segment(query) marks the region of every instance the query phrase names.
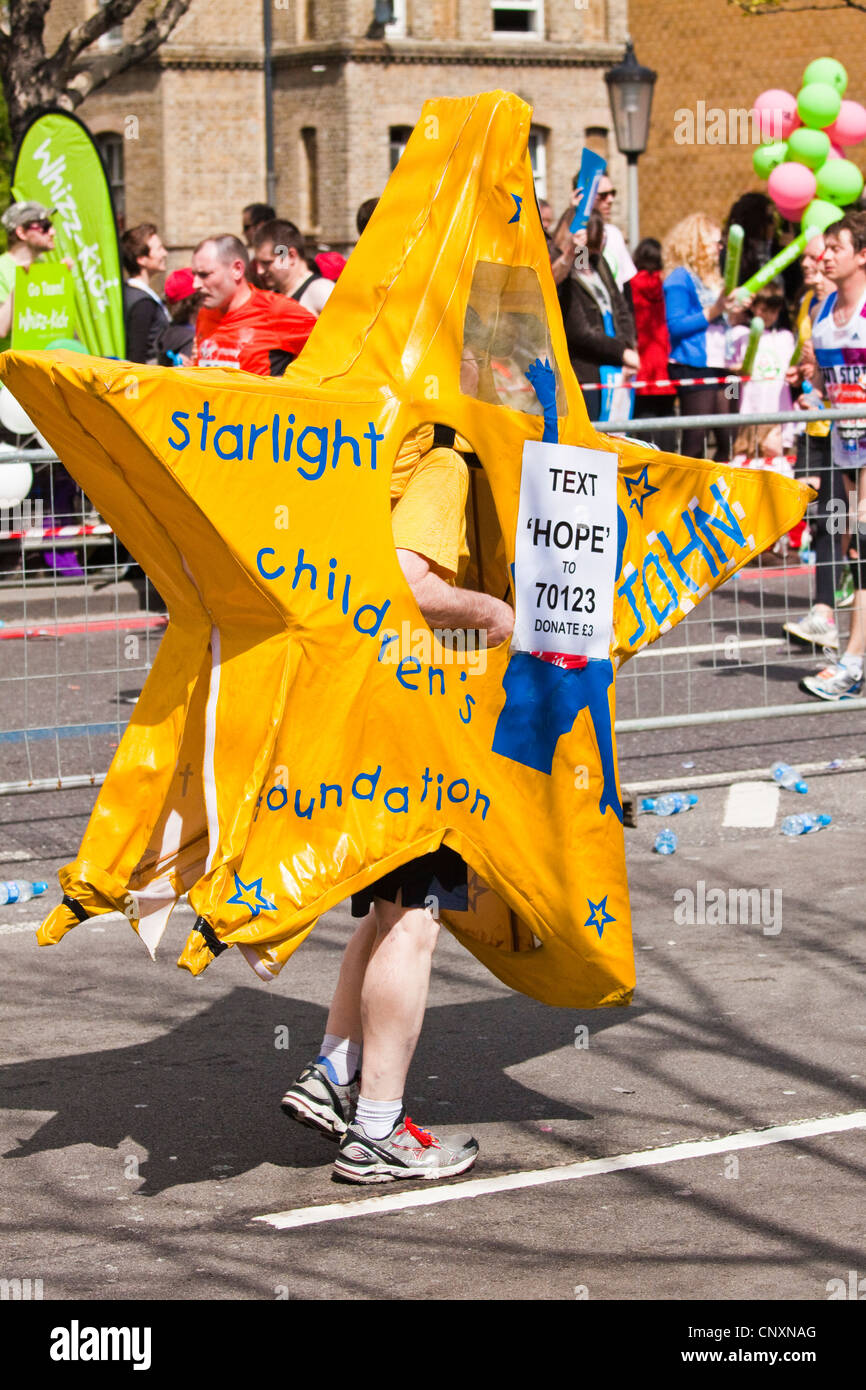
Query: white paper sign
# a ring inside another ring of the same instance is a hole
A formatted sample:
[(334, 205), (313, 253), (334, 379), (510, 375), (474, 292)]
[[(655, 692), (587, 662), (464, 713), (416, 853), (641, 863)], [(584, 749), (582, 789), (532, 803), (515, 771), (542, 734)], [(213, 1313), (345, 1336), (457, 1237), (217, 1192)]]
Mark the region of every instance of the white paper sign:
[(523, 450), (519, 513), (515, 551), (516, 616), (513, 643), (519, 650), (553, 652), (607, 660), (611, 641), (617, 540), (617, 455), (575, 446), (528, 441)]

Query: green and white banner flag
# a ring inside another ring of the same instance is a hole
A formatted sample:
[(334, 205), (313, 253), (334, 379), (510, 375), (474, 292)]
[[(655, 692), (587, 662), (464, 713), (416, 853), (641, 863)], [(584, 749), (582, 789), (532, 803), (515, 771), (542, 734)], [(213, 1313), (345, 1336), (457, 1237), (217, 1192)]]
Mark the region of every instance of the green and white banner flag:
[(44, 262), (57, 264), (67, 257), (71, 261), (77, 334), (91, 354), (124, 359), (125, 355), (122, 284), (116, 223), (110, 192), (100, 156), (83, 122), (62, 112), (49, 112), (36, 116), (23, 135), (16, 155), (12, 194), (15, 202), (35, 201), (54, 211), (55, 250), (44, 257)]
[(72, 339), (75, 327), (74, 291), (71, 273), (65, 265), (37, 262), (26, 268), (19, 266), (16, 272), (12, 329), (12, 348), (18, 350), (33, 350), (44, 349), (57, 339)]

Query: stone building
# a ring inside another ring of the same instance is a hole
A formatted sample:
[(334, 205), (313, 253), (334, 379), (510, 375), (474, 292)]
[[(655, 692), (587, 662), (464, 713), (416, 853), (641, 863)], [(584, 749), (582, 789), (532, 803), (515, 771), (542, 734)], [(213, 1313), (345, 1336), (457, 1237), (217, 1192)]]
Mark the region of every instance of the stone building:
[[(515, 91), (535, 109), (531, 148), (538, 194), (564, 208), (584, 143), (609, 156), (613, 182), (624, 189), (622, 162), (613, 140), (604, 72), (623, 54), (628, 0), (393, 0), (393, 21), (375, 38), (375, 0), (271, 0), (275, 198), (278, 212), (295, 220), (321, 244), (344, 250), (356, 240), (355, 213), (360, 202), (381, 192), (427, 97), (464, 95), (499, 87)], [(102, 147), (126, 226), (153, 219), (171, 250), (170, 266), (185, 262), (191, 247), (209, 231), (239, 231), (242, 205), (267, 198), (263, 0), (195, 0), (159, 53), (90, 96), (79, 111)], [(93, 8), (97, 0), (53, 0), (49, 22), (54, 37)], [(625, 217), (624, 199), (617, 200), (617, 220)]]
[[(798, 93), (804, 69), (813, 58), (830, 55), (845, 63), (849, 74), (848, 96), (866, 104), (866, 13), (834, 8), (749, 16), (722, 0), (630, 0), (629, 25), (639, 62), (658, 71), (648, 149), (639, 162), (642, 233), (661, 237), (685, 214), (700, 209), (723, 222), (733, 201), (746, 190), (767, 188), (752, 172), (753, 134), (746, 119), (756, 95), (772, 87)], [(866, 143), (853, 148), (848, 156), (866, 170)]]

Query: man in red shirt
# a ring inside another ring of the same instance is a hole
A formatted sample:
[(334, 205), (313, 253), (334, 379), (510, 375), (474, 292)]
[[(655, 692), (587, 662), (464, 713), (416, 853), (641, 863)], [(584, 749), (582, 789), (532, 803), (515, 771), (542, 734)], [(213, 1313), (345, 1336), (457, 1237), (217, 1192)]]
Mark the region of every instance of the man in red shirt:
[(227, 234), (203, 240), (195, 250), (192, 259), (195, 289), (202, 291), (202, 304), (197, 317), (193, 350), (193, 365), (238, 369), (264, 376), (281, 376), (300, 351), (317, 321), (313, 315), (292, 299), (252, 287), (245, 277), (248, 261), (247, 250), (236, 236)]

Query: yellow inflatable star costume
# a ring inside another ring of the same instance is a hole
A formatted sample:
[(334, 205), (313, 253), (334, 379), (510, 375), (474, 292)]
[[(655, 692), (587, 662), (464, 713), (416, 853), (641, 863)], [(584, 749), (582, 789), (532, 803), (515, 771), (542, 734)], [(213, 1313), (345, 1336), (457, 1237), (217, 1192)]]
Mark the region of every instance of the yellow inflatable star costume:
[[(389, 871), (445, 842), (470, 865), (469, 897), (442, 915), (456, 937), (509, 986), (551, 1004), (584, 1007), (628, 1003), (635, 982), (614, 739), (614, 670), (799, 519), (811, 493), (788, 479), (666, 455), (594, 432), (570, 366), (527, 154), (531, 109), (512, 94), (429, 102), (370, 224), (300, 358), (279, 381), (227, 371), (146, 368), (65, 354), (6, 353), (0, 374), (168, 603), (170, 625), (93, 812), (78, 858), (59, 874), (66, 897), (38, 932), (42, 944), (57, 942), (77, 921), (120, 909), (153, 952), (177, 897), (186, 892), (198, 918), (178, 963), (197, 974), (225, 947), (237, 945), (261, 978), (272, 979), (324, 912)], [(468, 585), (517, 601), (513, 642), (486, 651), (459, 634), (432, 633), (403, 578), (391, 536), (389, 485), (400, 445), (421, 426), (436, 427), (426, 442), (465, 450), (471, 468)]]

